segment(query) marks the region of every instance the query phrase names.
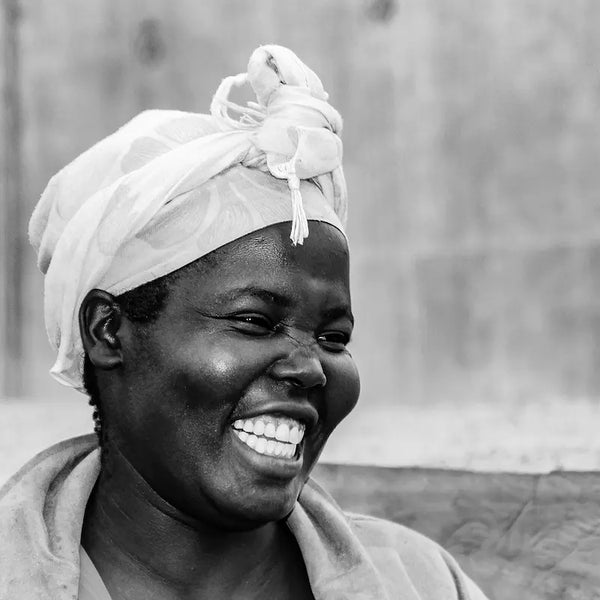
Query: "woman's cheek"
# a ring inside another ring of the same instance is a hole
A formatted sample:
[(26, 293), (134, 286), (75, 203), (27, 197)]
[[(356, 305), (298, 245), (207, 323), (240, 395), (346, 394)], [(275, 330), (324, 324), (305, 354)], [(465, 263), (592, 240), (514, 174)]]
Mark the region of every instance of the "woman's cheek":
[(331, 401), (329, 409), (330, 420), (332, 429), (335, 427), (353, 410), (357, 403), (360, 391), (360, 379), (357, 367), (352, 357), (349, 353), (338, 354), (338, 359), (329, 371), (328, 378), (328, 385), (330, 388)]
[(273, 352), (263, 345), (244, 339), (225, 340), (221, 339), (197, 348), (185, 354), (185, 378), (190, 389), (195, 394), (197, 399), (201, 398), (204, 403), (222, 403), (226, 398), (228, 402), (239, 400), (248, 385), (265, 373), (272, 360)]
[(198, 384), (211, 391), (217, 391), (240, 378), (240, 371), (243, 371), (243, 361), (239, 355), (239, 351), (232, 345), (204, 345), (196, 348), (187, 355), (185, 363), (188, 376)]

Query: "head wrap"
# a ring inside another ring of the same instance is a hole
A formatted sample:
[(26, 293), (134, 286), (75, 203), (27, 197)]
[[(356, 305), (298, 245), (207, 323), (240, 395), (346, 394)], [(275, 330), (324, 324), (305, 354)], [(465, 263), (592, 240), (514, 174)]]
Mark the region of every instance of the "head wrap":
[[(328, 222), (343, 231), (347, 209), (346, 188), (342, 170), (341, 115), (329, 104), (320, 79), (287, 48), (271, 45), (259, 47), (250, 57), (247, 72), (224, 79), (215, 93), (209, 115), (157, 110), (144, 112), (82, 154), (51, 179), (32, 215), (29, 227), (30, 240), (38, 255), (38, 266), (45, 275), (45, 315), (47, 334), (58, 355), (50, 373), (62, 383), (82, 390), (83, 351), (78, 322), (78, 309), (87, 293), (96, 287), (117, 295), (168, 274), (227, 243), (272, 224), (291, 221), (291, 243), (301, 244), (308, 235), (308, 219)], [(250, 83), (258, 100), (239, 107), (228, 99), (232, 87)]]

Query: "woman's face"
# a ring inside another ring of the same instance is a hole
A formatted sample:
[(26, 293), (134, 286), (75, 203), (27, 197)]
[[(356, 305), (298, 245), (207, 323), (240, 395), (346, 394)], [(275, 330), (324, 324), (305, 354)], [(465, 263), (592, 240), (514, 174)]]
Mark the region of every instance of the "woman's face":
[(347, 346), (352, 330), (347, 245), (339, 231), (327, 224), (311, 222), (310, 235), (302, 246), (293, 246), (289, 239), (289, 223), (269, 227), (220, 248), (202, 268), (188, 270), (177, 280), (156, 323), (142, 327), (125, 321), (122, 338), (123, 366), (115, 372), (122, 400), (108, 405), (109, 445), (118, 445), (120, 451), (160, 496), (189, 516), (229, 529), (248, 528), (285, 517), (291, 510), (330, 433), (355, 405), (359, 394), (359, 376)]

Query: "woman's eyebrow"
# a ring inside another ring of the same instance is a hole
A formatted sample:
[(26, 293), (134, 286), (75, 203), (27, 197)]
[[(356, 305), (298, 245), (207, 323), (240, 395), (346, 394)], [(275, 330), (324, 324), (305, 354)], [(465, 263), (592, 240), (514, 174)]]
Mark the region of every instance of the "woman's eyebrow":
[(256, 298), (264, 302), (283, 307), (288, 307), (292, 304), (292, 300), (285, 296), (271, 290), (256, 286), (245, 286), (231, 289), (216, 295), (215, 300), (224, 302), (237, 300), (241, 298)]

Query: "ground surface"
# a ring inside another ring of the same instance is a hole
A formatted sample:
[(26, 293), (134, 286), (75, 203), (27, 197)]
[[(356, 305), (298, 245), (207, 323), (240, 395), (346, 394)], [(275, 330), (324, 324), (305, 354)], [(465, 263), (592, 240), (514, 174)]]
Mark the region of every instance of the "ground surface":
[[(322, 456), (322, 461), (357, 464), (374, 464), (390, 466), (423, 466), (495, 471), (544, 472), (555, 469), (582, 470), (600, 470), (600, 437), (596, 434), (600, 421), (600, 405), (585, 401), (565, 403), (557, 400), (541, 404), (516, 403), (512, 406), (475, 405), (459, 406), (426, 406), (402, 405), (392, 409), (362, 403), (334, 434)], [(66, 400), (57, 401), (11, 400), (0, 401), (0, 482), (5, 479), (29, 458), (52, 443), (68, 437), (92, 431), (91, 410), (83, 396), (76, 395)]]

